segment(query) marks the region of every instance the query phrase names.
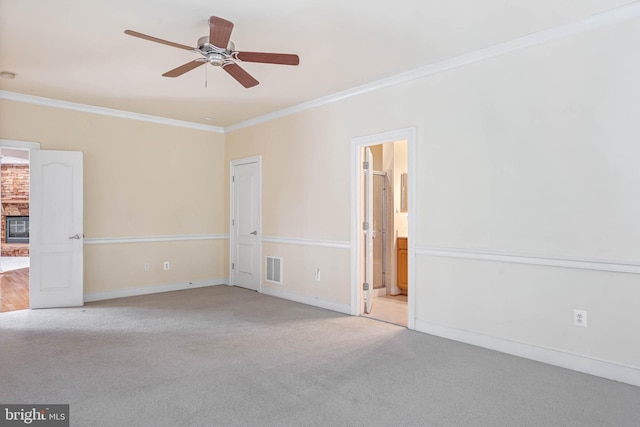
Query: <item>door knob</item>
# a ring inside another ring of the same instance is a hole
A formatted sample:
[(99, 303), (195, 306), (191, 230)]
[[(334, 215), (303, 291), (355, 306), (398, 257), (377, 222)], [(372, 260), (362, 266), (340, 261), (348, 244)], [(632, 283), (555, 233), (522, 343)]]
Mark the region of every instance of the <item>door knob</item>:
[(256, 235), (257, 235), (257, 230), (254, 231), (249, 234)]
[(79, 240), (80, 239), (80, 235), (79, 234), (75, 234), (74, 236), (69, 237), (70, 241), (71, 239), (75, 239)]

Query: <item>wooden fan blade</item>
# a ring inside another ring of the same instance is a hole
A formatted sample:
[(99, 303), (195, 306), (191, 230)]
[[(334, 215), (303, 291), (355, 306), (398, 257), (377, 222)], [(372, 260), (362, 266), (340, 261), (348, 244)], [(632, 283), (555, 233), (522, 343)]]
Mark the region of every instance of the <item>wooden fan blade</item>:
[(223, 49), (227, 49), (233, 27), (233, 23), (224, 19), (215, 16), (211, 16), (209, 22), (210, 28), (209, 39), (209, 43), (219, 48)]
[(240, 60), (246, 62), (251, 62), (275, 64), (290, 65), (299, 65), (299, 59), (298, 55), (292, 54), (276, 53), (254, 52), (237, 52), (236, 56)]
[(159, 43), (187, 50), (193, 51), (195, 48), (184, 45), (168, 41), (147, 35), (135, 31), (129, 30), (125, 30), (124, 33), (128, 35)]
[(195, 60), (180, 66), (163, 74), (162, 76), (167, 77), (177, 77), (202, 65), (207, 63), (203, 61), (197, 61)]
[(223, 69), (227, 72), (241, 84), (246, 88), (250, 88), (259, 84), (259, 82), (251, 76), (251, 75), (238, 65), (234, 63), (234, 64), (223, 65)]

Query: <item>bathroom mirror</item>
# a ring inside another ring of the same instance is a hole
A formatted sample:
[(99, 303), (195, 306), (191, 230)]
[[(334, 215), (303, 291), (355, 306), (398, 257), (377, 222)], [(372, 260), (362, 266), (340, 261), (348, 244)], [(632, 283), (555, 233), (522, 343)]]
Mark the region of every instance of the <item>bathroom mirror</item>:
[(402, 173), (401, 176), (401, 196), (400, 211), (403, 212), (407, 212), (407, 189), (408, 177), (407, 173)]

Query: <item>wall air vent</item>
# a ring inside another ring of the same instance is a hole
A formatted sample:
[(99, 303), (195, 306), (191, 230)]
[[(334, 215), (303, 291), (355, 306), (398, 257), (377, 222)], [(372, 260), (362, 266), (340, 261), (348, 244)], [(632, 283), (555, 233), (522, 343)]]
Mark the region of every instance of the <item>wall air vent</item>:
[(281, 284), (282, 282), (282, 258), (270, 256), (266, 256), (266, 276), (265, 280), (272, 283)]

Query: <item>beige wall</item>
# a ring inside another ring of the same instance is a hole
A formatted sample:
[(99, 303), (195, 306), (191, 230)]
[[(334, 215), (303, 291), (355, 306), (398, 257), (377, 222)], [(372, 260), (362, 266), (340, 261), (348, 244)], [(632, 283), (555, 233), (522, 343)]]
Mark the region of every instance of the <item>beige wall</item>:
[[(417, 130), (415, 243), (420, 254), (416, 258), (416, 320), (422, 322), (640, 368), (640, 342), (624, 331), (640, 330), (640, 321), (629, 301), (640, 301), (640, 282), (635, 274), (436, 257), (425, 254), (429, 248), (527, 254), (550, 260), (565, 257), (639, 263), (637, 244), (640, 233), (640, 206), (636, 192), (640, 186), (639, 149), (640, 122), (635, 117), (640, 108), (639, 59), (640, 22), (634, 20), (488, 59), (417, 80), (381, 89), (227, 134), (227, 160), (261, 153), (264, 161), (264, 234), (271, 236), (346, 241), (350, 239), (349, 151), (351, 138), (414, 126)], [(322, 284), (324, 295), (348, 304), (349, 270)], [(313, 260), (297, 256), (295, 263), (284, 257), (284, 277), (310, 277)], [(590, 315), (588, 329), (572, 326), (572, 309), (586, 309)], [(311, 297), (319, 292), (306, 284), (288, 284), (287, 290)], [(348, 262), (349, 252), (334, 248), (339, 266)], [(269, 245), (269, 251), (287, 253), (284, 244)]]
[[(323, 108), (280, 119), (257, 126), (236, 131), (226, 135), (227, 143), (226, 149), (227, 161), (262, 154), (263, 182), (263, 235), (272, 236), (345, 241), (349, 239), (349, 205), (343, 202), (349, 198), (349, 139), (337, 140), (333, 136), (335, 121), (326, 122)], [(332, 126), (329, 130), (326, 126), (327, 122)]]
[[(227, 232), (224, 182), (221, 178), (224, 170), (224, 135), (209, 132), (4, 100), (0, 100), (0, 138), (41, 143), (41, 149), (82, 151), (84, 158), (84, 232), (87, 239), (101, 238), (167, 236), (202, 234), (223, 234)], [(85, 293), (127, 288), (215, 279), (226, 277), (227, 241), (200, 241), (85, 245)], [(162, 261), (171, 261), (171, 271), (162, 271)], [(144, 263), (152, 264), (149, 272), (144, 271)]]
[[(227, 134), (227, 165), (231, 160), (262, 154), (262, 234), (269, 237), (348, 242), (349, 238), (349, 140), (337, 141), (332, 136), (334, 129), (327, 129), (324, 124), (329, 123), (333, 126), (336, 121), (325, 122), (321, 109), (281, 119)], [(283, 256), (283, 276), (285, 283), (279, 287), (261, 279), (263, 287), (273, 287), (312, 298), (322, 298), (333, 303), (345, 305), (350, 304), (350, 291), (349, 250), (341, 248), (309, 247), (285, 243), (270, 243), (263, 245), (263, 256)], [(314, 276), (315, 268), (321, 268), (321, 282), (316, 282)]]
[[(268, 256), (282, 257), (283, 266), (282, 284), (274, 284), (262, 280), (262, 287), (304, 296), (308, 298), (320, 300), (338, 304), (346, 305), (350, 304), (349, 270), (349, 249), (275, 243), (264, 243), (263, 248), (263, 257)], [(315, 268), (321, 269), (320, 281), (315, 280)]]

